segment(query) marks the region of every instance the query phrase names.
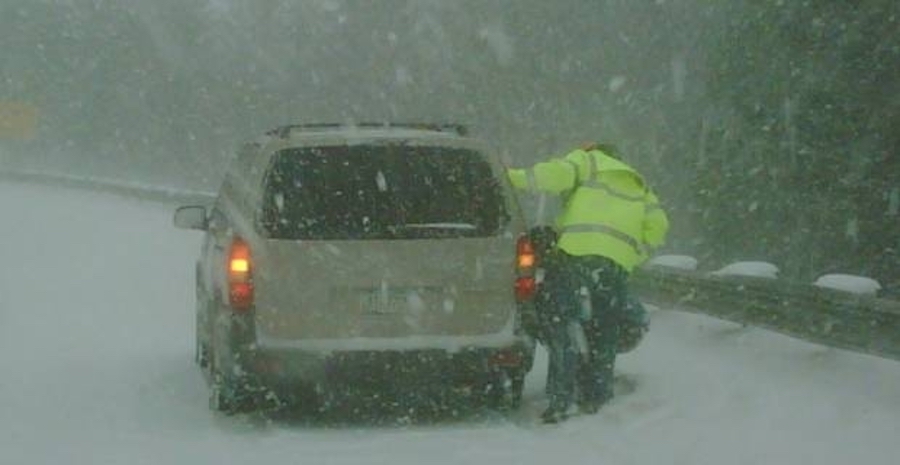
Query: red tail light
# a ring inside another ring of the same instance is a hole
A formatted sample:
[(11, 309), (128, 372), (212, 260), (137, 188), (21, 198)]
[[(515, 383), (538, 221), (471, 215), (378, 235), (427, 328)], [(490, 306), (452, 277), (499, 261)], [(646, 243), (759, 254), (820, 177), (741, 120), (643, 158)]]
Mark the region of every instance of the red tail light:
[(247, 310), (252, 306), (254, 298), (254, 289), (252, 281), (252, 259), (249, 245), (241, 238), (235, 237), (232, 242), (229, 253), (228, 262), (229, 302), (233, 309), (238, 310)]
[(527, 270), (533, 270), (536, 262), (536, 256), (534, 246), (528, 237), (523, 235), (518, 238), (517, 245), (517, 266), (520, 271)]
[(527, 236), (523, 235), (518, 238), (516, 249), (517, 253), (516, 262), (516, 273), (517, 277), (514, 286), (515, 294), (517, 301), (521, 302), (529, 300), (534, 296), (536, 289), (536, 283), (534, 275), (536, 260), (535, 248)]

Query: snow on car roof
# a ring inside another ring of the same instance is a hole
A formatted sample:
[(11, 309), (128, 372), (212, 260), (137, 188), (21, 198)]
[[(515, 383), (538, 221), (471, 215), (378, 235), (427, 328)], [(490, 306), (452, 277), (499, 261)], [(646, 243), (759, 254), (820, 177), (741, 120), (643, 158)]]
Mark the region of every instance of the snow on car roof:
[(453, 123), (403, 123), (391, 122), (383, 123), (363, 122), (346, 124), (340, 123), (319, 123), (286, 125), (268, 131), (266, 135), (282, 138), (292, 137), (299, 134), (326, 133), (366, 133), (389, 134), (395, 132), (409, 132), (433, 135), (448, 135), (458, 137), (464, 137), (468, 135), (469, 131), (465, 125)]
[(414, 145), (418, 145), (430, 143), (451, 146), (469, 146), (474, 144), (475, 139), (461, 136), (455, 133), (402, 128), (344, 128), (340, 130), (321, 130), (297, 132), (293, 133), (286, 139), (291, 146), (322, 145), (357, 145), (375, 142), (398, 141)]

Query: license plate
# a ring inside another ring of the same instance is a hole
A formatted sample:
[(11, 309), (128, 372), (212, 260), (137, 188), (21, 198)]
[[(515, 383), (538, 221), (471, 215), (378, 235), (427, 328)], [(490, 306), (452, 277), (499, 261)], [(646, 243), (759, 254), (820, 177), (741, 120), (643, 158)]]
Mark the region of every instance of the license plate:
[(401, 313), (406, 306), (406, 300), (405, 293), (397, 291), (389, 291), (375, 290), (364, 293), (361, 297), (361, 305), (362, 313), (367, 315), (384, 316), (395, 315)]
[(388, 316), (412, 313), (418, 313), (426, 308), (426, 306), (422, 290), (418, 289), (402, 288), (391, 288), (387, 289), (376, 289), (365, 292), (361, 295), (360, 302), (362, 313), (366, 315), (383, 316)]

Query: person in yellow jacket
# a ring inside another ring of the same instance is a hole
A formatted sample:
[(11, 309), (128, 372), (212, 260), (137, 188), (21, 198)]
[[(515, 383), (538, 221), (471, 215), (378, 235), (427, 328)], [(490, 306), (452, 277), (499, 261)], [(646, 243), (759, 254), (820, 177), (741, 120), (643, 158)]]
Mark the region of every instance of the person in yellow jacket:
[(613, 378), (620, 321), (628, 299), (627, 278), (634, 268), (648, 258), (651, 251), (663, 244), (668, 228), (668, 219), (642, 175), (619, 158), (614, 147), (602, 144), (592, 144), (525, 169), (508, 169), (508, 176), (513, 187), (536, 193), (543, 192), (561, 195), (565, 203), (554, 224), (558, 237), (554, 257), (548, 266), (543, 284), (550, 297), (551, 306), (546, 304), (538, 316), (542, 323), (543, 343), (547, 346), (549, 361), (547, 387), (549, 406), (542, 416), (543, 422), (554, 423), (566, 418), (575, 400), (576, 380), (579, 389), (577, 402), (582, 411), (592, 414), (613, 397)]

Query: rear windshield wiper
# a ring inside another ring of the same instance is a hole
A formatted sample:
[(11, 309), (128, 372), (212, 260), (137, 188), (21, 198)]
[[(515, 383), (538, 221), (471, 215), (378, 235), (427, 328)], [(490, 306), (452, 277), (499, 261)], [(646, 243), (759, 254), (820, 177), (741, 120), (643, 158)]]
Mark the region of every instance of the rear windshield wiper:
[(387, 228), (401, 237), (412, 238), (436, 238), (459, 237), (470, 237), (478, 234), (478, 229), (475, 225), (468, 223), (442, 222), (431, 222), (427, 223), (406, 223)]
[(477, 229), (475, 225), (468, 223), (435, 222), (429, 223), (407, 223), (399, 226), (400, 229), (421, 229), (444, 230), (458, 230), (473, 231)]

